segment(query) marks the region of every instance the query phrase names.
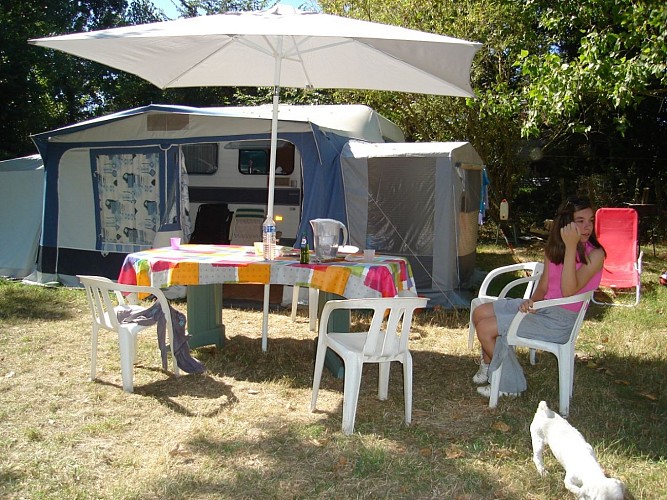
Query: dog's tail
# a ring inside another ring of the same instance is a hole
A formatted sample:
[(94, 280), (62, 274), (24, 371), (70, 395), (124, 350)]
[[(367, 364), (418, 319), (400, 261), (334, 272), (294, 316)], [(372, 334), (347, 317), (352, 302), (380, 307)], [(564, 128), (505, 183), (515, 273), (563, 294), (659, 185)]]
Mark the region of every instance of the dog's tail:
[(550, 409), (545, 401), (541, 401), (538, 406), (538, 410), (544, 412), (547, 417), (548, 418), (552, 418), (555, 416), (554, 412)]

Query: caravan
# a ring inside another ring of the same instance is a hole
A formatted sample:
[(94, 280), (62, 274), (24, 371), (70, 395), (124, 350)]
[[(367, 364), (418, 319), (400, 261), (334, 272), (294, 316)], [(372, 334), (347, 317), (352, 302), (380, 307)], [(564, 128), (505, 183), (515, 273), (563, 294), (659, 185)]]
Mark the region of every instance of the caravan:
[[(271, 115), (271, 106), (210, 108), (152, 105), (106, 116), (33, 136), (46, 171), (43, 229), (35, 280), (41, 282), (59, 281), (69, 285), (78, 285), (76, 274), (100, 275), (115, 279), (126, 254), (151, 247), (161, 232), (183, 231), (186, 242), (191, 232), (189, 214), (195, 215), (200, 204), (225, 204), (230, 212), (243, 208), (255, 208), (265, 212), (268, 195), (268, 162)], [(346, 220), (341, 178), (337, 161), (343, 145), (352, 138), (370, 142), (403, 141), (405, 136), (397, 126), (366, 106), (355, 105), (307, 106), (281, 105), (278, 130), (279, 141), (274, 216), (284, 244), (292, 244), (301, 232), (307, 230), (310, 218), (325, 217)]]
[[(34, 281), (63, 283), (78, 286), (77, 274), (100, 275), (115, 279), (126, 255), (169, 240), (164, 236), (182, 232), (184, 241), (189, 241), (195, 221), (200, 206), (210, 206), (227, 227), (212, 237), (216, 243), (229, 243), (229, 213), (266, 213), (271, 115), (271, 106), (211, 108), (153, 105), (126, 111), (33, 136), (45, 166), (43, 227)], [(420, 294), (432, 297), (430, 303), (452, 307), (467, 306), (468, 297), (461, 289), (474, 270), (483, 163), (470, 143), (406, 143), (399, 127), (364, 105), (297, 106), (280, 105), (274, 214), (282, 245), (291, 245), (305, 232), (312, 243), (310, 220), (320, 218), (336, 219), (347, 225), (351, 245), (409, 258)], [(219, 222), (208, 226), (220, 229)]]

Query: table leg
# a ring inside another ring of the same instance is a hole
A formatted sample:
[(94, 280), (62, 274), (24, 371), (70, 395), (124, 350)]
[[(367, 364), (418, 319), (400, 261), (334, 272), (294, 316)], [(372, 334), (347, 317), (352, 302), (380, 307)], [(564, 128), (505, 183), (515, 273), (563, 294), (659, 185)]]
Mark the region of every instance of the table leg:
[(262, 335), (261, 346), (262, 352), (267, 352), (268, 346), (268, 314), (269, 310), (270, 290), (270, 285), (264, 285), (263, 306), (262, 331)]
[(190, 337), (188, 344), (192, 348), (215, 344), (219, 348), (223, 347), (225, 339), (225, 329), (222, 319), (222, 300), (223, 296), (222, 285), (206, 285), (188, 286), (187, 297), (187, 320)]

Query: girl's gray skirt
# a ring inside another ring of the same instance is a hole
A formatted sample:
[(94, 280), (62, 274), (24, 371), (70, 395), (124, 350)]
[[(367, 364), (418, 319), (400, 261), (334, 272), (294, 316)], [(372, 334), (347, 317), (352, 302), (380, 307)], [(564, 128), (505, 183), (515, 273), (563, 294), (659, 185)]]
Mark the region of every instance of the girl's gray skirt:
[[(562, 344), (568, 343), (578, 313), (562, 307), (557, 306), (537, 310), (533, 313), (527, 314), (519, 326), (516, 336), (545, 341)], [(518, 298), (514, 299), (499, 299), (493, 302), (493, 307), (497, 322), (498, 330), (500, 336), (506, 337), (511, 323), (518, 311), (519, 306), (525, 299)]]
[[(493, 307), (497, 322), (499, 337), (497, 337), (494, 351), (489, 368), (490, 376), (502, 364), (502, 374), (500, 378), (500, 391), (514, 394), (518, 394), (526, 390), (527, 384), (523, 371), (516, 357), (513, 349), (508, 346), (506, 339), (510, 324), (518, 312), (519, 305), (526, 299), (499, 299), (493, 302)], [(569, 340), (572, 328), (576, 320), (577, 313), (560, 307), (548, 307), (526, 315), (519, 326), (517, 333), (519, 337), (529, 338), (563, 344)]]

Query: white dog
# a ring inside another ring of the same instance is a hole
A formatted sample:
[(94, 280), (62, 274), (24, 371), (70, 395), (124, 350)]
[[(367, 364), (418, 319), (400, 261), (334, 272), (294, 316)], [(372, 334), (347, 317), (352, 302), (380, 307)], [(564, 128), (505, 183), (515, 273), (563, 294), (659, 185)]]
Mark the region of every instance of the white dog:
[(574, 428), (563, 418), (548, 408), (546, 402), (542, 400), (539, 404), (530, 428), (533, 450), (533, 460), (541, 476), (546, 474), (543, 461), (544, 446), (548, 444), (553, 454), (566, 471), (564, 482), (566, 488), (580, 499), (601, 500), (623, 500), (625, 493), (625, 488), (622, 482), (616, 479), (606, 477), (596, 459), (593, 448), (585, 440), (581, 433)]

